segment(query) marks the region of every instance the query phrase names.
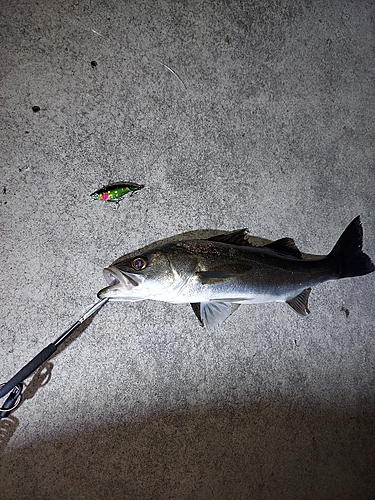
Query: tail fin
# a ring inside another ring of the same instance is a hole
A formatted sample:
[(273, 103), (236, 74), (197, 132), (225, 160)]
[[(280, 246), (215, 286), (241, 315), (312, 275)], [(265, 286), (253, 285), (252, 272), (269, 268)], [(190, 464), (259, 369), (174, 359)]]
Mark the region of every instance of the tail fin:
[(334, 262), (338, 269), (338, 278), (342, 278), (365, 275), (375, 271), (375, 267), (369, 256), (362, 251), (363, 235), (363, 231), (359, 215), (349, 224), (328, 256)]

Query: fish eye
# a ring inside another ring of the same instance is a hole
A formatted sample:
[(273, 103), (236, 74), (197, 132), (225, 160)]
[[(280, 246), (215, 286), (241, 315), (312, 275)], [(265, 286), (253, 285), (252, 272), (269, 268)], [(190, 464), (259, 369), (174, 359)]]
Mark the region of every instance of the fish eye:
[(146, 258), (144, 257), (137, 257), (132, 260), (131, 264), (133, 268), (134, 269), (138, 271), (143, 269), (146, 268), (146, 267), (148, 263)]

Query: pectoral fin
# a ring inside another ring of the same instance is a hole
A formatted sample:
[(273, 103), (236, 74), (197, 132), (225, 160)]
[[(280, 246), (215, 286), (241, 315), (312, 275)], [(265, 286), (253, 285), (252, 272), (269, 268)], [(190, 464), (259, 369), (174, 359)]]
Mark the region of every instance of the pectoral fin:
[(295, 297), (291, 299), (286, 301), (296, 312), (304, 316), (308, 315), (310, 312), (308, 308), (308, 301), (309, 295), (311, 291), (311, 288), (308, 288)]
[[(231, 314), (233, 310), (232, 308), (232, 304), (227, 302), (204, 302), (200, 303), (191, 303), (192, 308), (198, 319), (201, 325), (205, 327), (209, 330), (213, 330), (227, 319)], [(235, 306), (234, 310), (238, 309)]]

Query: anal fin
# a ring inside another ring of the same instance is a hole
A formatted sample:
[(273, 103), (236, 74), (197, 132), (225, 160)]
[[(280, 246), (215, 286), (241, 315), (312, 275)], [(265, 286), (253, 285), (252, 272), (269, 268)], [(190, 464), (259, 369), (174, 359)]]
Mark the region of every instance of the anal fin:
[(199, 322), (202, 327), (204, 326), (201, 316), (200, 311), (200, 304), (199, 302), (197, 303), (191, 303), (192, 308), (195, 314), (198, 319)]
[(303, 290), (300, 294), (293, 298), (286, 301), (295, 311), (301, 315), (305, 316), (309, 314), (311, 312), (308, 308), (308, 301), (309, 295), (311, 291), (311, 288), (306, 288), (308, 289)]

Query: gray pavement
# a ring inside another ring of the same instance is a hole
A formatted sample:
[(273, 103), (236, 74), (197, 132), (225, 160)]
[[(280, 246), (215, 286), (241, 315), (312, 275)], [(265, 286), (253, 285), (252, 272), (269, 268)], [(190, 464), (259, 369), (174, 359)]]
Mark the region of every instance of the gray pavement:
[[(1, 84), (0, 130), (1, 380), (5, 381), (75, 321), (96, 299), (96, 293), (106, 285), (101, 270), (118, 257), (160, 239), (196, 230), (225, 231), (248, 227), (252, 235), (272, 240), (290, 235), (304, 253), (324, 254), (330, 250), (348, 223), (360, 213), (364, 229), (364, 249), (375, 259), (375, 172), (374, 3), (369, 1), (132, 1), (27, 1), (0, 3)], [(374, 275), (323, 284), (311, 292), (309, 317), (301, 318), (286, 304), (242, 306), (215, 333), (200, 328), (190, 306), (151, 302), (108, 304), (26, 383), (24, 402), (10, 417), (0, 422), (0, 499), (18, 499), (370, 499), (374, 498), (375, 405)], [(147, 185), (142, 191), (124, 200), (118, 209), (90, 199), (89, 194), (106, 183), (126, 180)]]

